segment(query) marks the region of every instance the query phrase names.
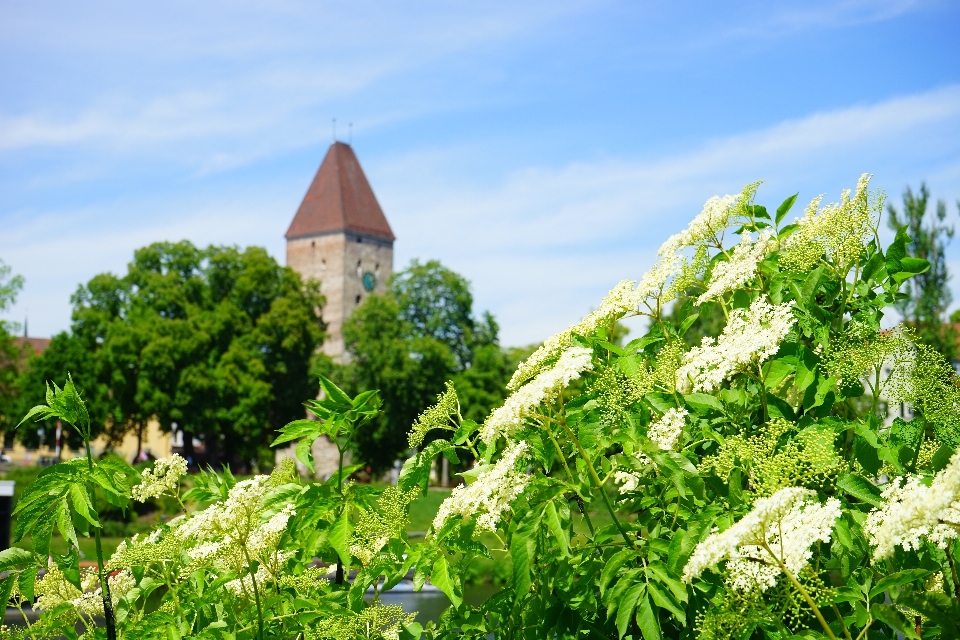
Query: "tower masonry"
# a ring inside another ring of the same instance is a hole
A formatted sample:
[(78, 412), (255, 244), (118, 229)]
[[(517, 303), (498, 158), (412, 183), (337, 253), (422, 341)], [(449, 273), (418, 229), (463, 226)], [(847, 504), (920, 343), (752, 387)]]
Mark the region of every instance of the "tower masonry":
[(326, 298), (323, 314), (328, 334), (321, 349), (336, 361), (342, 361), (346, 355), (341, 325), (370, 293), (386, 293), (386, 283), (393, 272), (393, 245), (395, 237), (351, 146), (341, 142), (334, 142), (328, 150), (286, 234), (286, 264), (306, 278), (315, 278), (321, 282), (321, 292)]

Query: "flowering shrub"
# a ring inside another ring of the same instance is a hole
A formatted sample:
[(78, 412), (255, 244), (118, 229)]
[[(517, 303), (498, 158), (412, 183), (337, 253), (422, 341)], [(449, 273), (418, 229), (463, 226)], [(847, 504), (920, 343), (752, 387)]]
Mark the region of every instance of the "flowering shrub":
[[(909, 327), (881, 330), (883, 311), (899, 298), (902, 283), (929, 266), (907, 255), (905, 230), (884, 250), (876, 232), (882, 201), (865, 176), (834, 205), (815, 199), (793, 224), (783, 224), (797, 197), (771, 212), (753, 202), (759, 184), (748, 185), (738, 196), (712, 197), (685, 230), (668, 239), (641, 282), (622, 281), (585, 320), (545, 341), (519, 368), (508, 385), (513, 394), (481, 424), (463, 418), (453, 385), (413, 424), (409, 445), (422, 449), (404, 464), (398, 485), (381, 492), (349, 482), (350, 466), (322, 483), (304, 484), (284, 465), (271, 474), (238, 482), (229, 475), (201, 474), (191, 490), (179, 496), (180, 461), (161, 461), (138, 481), (126, 470), (87, 460), (53, 467), (23, 498), (17, 535), (32, 533), (36, 554), (15, 550), (0, 554), (0, 568), (11, 571), (0, 585), (15, 606), (32, 600), (44, 613), (23, 637), (67, 636), (78, 622), (95, 638), (92, 615), (114, 616), (116, 638), (239, 638), (667, 638), (960, 638), (960, 542), (960, 380), (941, 356), (915, 341)], [(46, 561), (53, 526), (68, 539), (98, 526), (90, 486), (117, 503), (166, 493), (182, 500), (185, 515), (124, 543), (98, 573), (81, 573), (73, 556)], [(283, 429), (277, 443), (299, 439), (297, 455), (309, 467), (312, 440), (328, 436), (342, 452), (379, 405), (375, 391), (351, 398), (324, 379), (324, 400), (308, 403), (317, 420), (297, 421)], [(476, 462), (441, 507), (425, 540), (414, 545), (406, 538), (407, 506), (426, 485), (436, 456)], [(451, 599), (452, 607), (424, 630), (400, 607), (383, 605), (377, 596), (411, 572), (418, 590), (428, 579)], [(512, 579), (482, 605), (463, 602), (463, 584), (475, 559), (509, 562)], [(709, 305), (726, 319), (720, 334), (688, 347), (683, 337)], [(649, 318), (648, 332), (622, 347), (613, 343), (617, 321), (637, 314)], [(66, 418), (80, 397), (65, 404), (58, 388), (42, 409)], [(895, 418), (889, 406), (910, 402), (914, 418)], [(337, 568), (317, 568), (316, 557)]]

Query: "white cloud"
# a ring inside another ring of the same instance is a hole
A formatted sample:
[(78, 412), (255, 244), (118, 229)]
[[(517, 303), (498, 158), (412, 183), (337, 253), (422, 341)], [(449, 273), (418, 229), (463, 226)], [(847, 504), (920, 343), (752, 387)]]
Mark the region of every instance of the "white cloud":
[(771, 205), (800, 188), (802, 201), (824, 191), (829, 199), (838, 200), (840, 189), (853, 187), (861, 171), (876, 173), (875, 184), (897, 194), (905, 183), (936, 176), (929, 184), (951, 200), (960, 194), (960, 86), (949, 86), (934, 91), (812, 115), (765, 129), (713, 141), (681, 154), (644, 161), (616, 159), (592, 163), (575, 163), (559, 169), (530, 168), (515, 172), (493, 187), (443, 187), (444, 164), (456, 164), (436, 153), (433, 167), (424, 168), (425, 156), (397, 158), (396, 165), (419, 165), (418, 175), (434, 174), (426, 183), (410, 182), (396, 166), (383, 172), (394, 179), (377, 187), (398, 236), (398, 257), (437, 257), (473, 280), (479, 305), (491, 308), (501, 322), (505, 343), (533, 343), (573, 322), (598, 303), (606, 290), (622, 278), (639, 278), (651, 263), (653, 252), (662, 240), (686, 224), (710, 195), (737, 192), (745, 182), (767, 179), (758, 199)]

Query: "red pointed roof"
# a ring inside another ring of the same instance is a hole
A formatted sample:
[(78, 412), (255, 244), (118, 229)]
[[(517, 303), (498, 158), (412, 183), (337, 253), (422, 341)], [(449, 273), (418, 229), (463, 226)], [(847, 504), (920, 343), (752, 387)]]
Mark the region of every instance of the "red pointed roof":
[(351, 147), (343, 142), (334, 142), (330, 147), (305, 196), (285, 236), (288, 239), (340, 231), (352, 231), (392, 241), (395, 237)]

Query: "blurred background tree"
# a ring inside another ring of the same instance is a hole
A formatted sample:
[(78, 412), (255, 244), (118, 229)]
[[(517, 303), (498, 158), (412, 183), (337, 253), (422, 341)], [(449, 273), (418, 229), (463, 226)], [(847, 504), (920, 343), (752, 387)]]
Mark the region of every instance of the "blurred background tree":
[[(0, 319), (0, 431), (5, 433), (18, 421), (13, 418), (13, 405), (17, 396), (17, 386), (18, 370), (21, 359), (21, 354), (14, 341), (14, 334), (20, 327), (15, 323)], [(23, 286), (23, 277), (19, 275), (12, 275), (12, 268), (0, 260), (0, 313), (6, 312), (15, 301), (17, 294)]]
[[(137, 251), (124, 277), (100, 273), (73, 295), (72, 331), (56, 336), (41, 357), (32, 359), (23, 378), (20, 413), (42, 400), (45, 379), (61, 380), (68, 370), (85, 393), (95, 428), (116, 442), (131, 430), (141, 436), (149, 420), (155, 418), (166, 431), (175, 423), (184, 431), (184, 456), (196, 458), (192, 449), (193, 436), (204, 442), (207, 462), (242, 464), (256, 458), (272, 437), (272, 432), (290, 421), (303, 417), (303, 402), (316, 396), (319, 384), (309, 371), (312, 357), (324, 334), (320, 313), (323, 302), (317, 282), (304, 283), (296, 272), (280, 265), (261, 248), (215, 247), (200, 250), (188, 242), (156, 243)], [(33, 433), (22, 434), (29, 445)]]
[(385, 295), (371, 295), (344, 324), (343, 332), (350, 357), (349, 364), (331, 372), (332, 376), (351, 390), (380, 389), (384, 404), (380, 417), (361, 431), (357, 444), (356, 455), (376, 473), (388, 469), (407, 449), (407, 433), (419, 414), (436, 401), (447, 380), (454, 380), (464, 416), (480, 422), (505, 398), (505, 386), (515, 365), (514, 357), (499, 346), (499, 328), (492, 315), (484, 313), (479, 319), (475, 317), (469, 282), (437, 261), (420, 262), (413, 260), (407, 269), (395, 274)]
[(906, 322), (912, 325), (921, 339), (935, 348), (951, 361), (957, 360), (956, 333), (952, 325), (946, 322), (946, 312), (952, 300), (948, 286), (949, 276), (946, 260), (946, 249), (955, 232), (953, 225), (944, 224), (947, 214), (947, 204), (942, 200), (937, 201), (934, 215), (927, 216), (930, 195), (926, 184), (922, 182), (916, 195), (908, 185), (903, 195), (903, 209), (901, 214), (892, 204), (888, 206), (888, 225), (894, 232), (905, 225), (912, 241), (908, 246), (909, 255), (927, 260), (930, 264), (929, 270), (910, 279), (903, 288), (906, 297), (896, 305)]

